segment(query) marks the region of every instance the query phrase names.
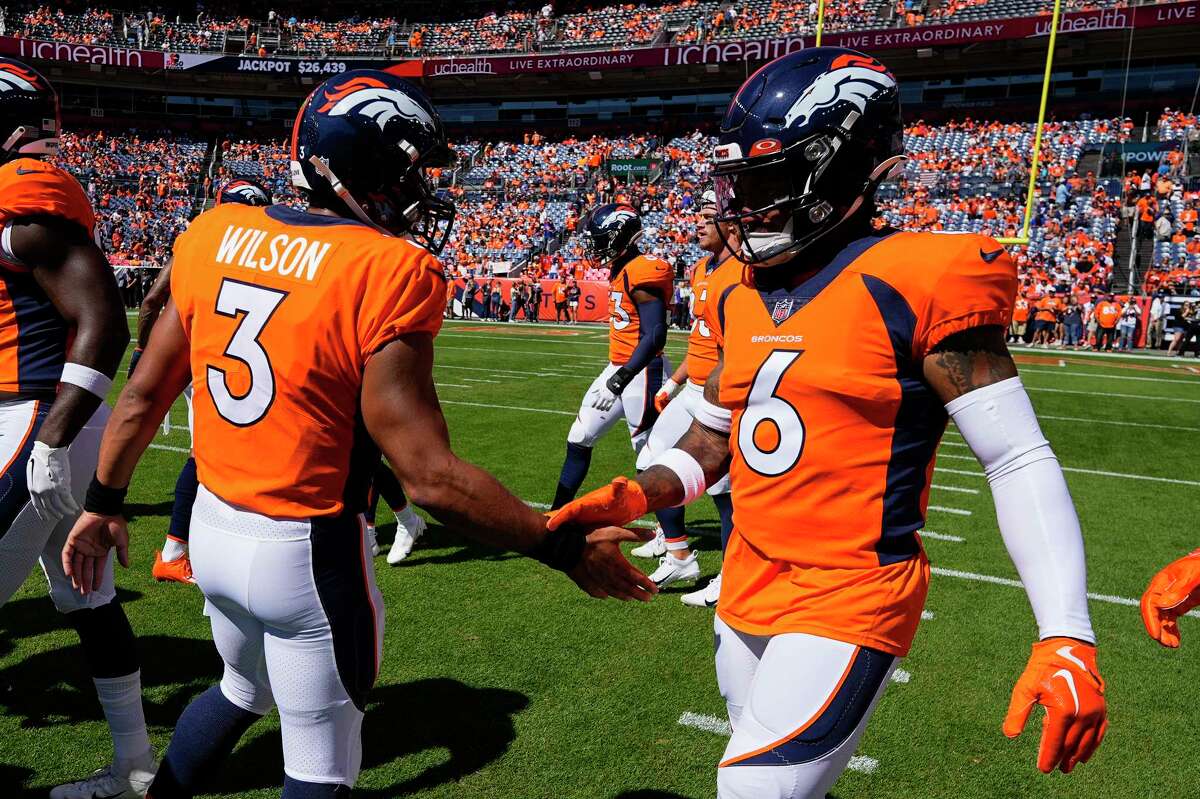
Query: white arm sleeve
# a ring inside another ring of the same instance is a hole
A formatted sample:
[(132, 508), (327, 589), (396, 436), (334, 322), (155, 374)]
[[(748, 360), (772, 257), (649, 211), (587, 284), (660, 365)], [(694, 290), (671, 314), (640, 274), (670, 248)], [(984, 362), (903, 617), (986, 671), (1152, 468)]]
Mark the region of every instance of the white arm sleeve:
[(965, 440), (983, 466), (992, 491), (1001, 536), (1025, 588), (1038, 625), (1040, 639), (1065, 635), (1095, 643), (1087, 606), (1084, 547), (1079, 522), (1060, 465), (1047, 440), (1043, 436), (1031, 404), (1018, 376), (966, 393), (945, 406)]

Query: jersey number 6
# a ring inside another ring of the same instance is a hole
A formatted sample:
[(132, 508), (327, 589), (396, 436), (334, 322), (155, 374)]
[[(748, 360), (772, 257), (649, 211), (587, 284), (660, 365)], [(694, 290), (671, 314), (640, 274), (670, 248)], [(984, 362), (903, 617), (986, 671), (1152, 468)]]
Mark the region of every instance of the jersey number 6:
[[(805, 427), (802, 419), (795, 407), (776, 394), (785, 372), (803, 354), (803, 350), (776, 350), (771, 353), (760, 367), (751, 385), (745, 409), (741, 415), (738, 428), (737, 445), (745, 463), (755, 472), (770, 477), (779, 476), (791, 470), (800, 459), (805, 439)], [(766, 425), (774, 428), (774, 445), (769, 447), (759, 445)]]
[(288, 293), (226, 278), (222, 282), (217, 298), (215, 312), (219, 315), (240, 320), (223, 354), (246, 365), (250, 374), (250, 385), (243, 394), (234, 395), (228, 385), (226, 371), (217, 366), (207, 365), (207, 387), (218, 413), (226, 420), (235, 426), (247, 426), (256, 423), (267, 413), (275, 397), (275, 380), (269, 356), (259, 341), (260, 334)]

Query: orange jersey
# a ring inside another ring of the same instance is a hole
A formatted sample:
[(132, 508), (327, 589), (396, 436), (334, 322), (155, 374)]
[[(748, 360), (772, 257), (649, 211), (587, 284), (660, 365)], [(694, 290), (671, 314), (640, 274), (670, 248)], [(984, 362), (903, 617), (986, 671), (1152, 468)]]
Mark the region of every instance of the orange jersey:
[(1020, 323), (1028, 321), (1030, 312), (1030, 303), (1024, 297), (1018, 297), (1015, 302), (1013, 317), (1013, 321)]
[(1115, 327), (1121, 315), (1122, 311), (1121, 306), (1115, 302), (1103, 301), (1095, 305), (1095, 315), (1098, 326), (1106, 329)]
[(692, 309), (693, 321), (687, 344), (686, 365), (688, 380), (702, 387), (717, 364), (717, 346), (709, 327), (709, 322), (705, 317), (707, 307), (720, 296), (727, 287), (740, 281), (743, 269), (742, 263), (732, 256), (719, 264), (714, 263), (716, 256), (709, 256), (697, 262), (692, 271)]
[(1036, 309), (1035, 320), (1042, 322), (1052, 322), (1056, 321), (1060, 305), (1058, 300), (1052, 297), (1045, 297), (1037, 302)]
[(194, 391), (195, 454), (200, 482), (225, 501), (269, 517), (294, 518), (334, 515), (365, 503), (366, 481), (379, 457), (357, 418), (364, 366), (375, 351), (402, 334), (440, 330), (445, 286), (441, 265), (428, 251), (354, 221), (310, 214), (282, 206), (260, 208), (226, 204), (201, 214), (176, 241), (171, 292), (189, 340)]
[(904, 655), (911, 645), (927, 589), (929, 570), (917, 531), (923, 527), (935, 455), (948, 419), (942, 402), (923, 379), (922, 360), (944, 337), (975, 326), (1010, 324), (1017, 283), (1015, 263), (995, 240), (979, 235), (902, 232), (856, 240), (820, 271), (794, 289), (763, 292), (738, 282), (719, 297), (714, 331), (724, 354), (719, 400), (732, 411), (731, 470), (735, 528), (724, 557), (724, 582), (718, 611), (729, 625), (752, 634), (805, 632)]
[[(55, 391), (65, 362), (69, 339), (73, 331), (35, 280), (28, 265), (19, 262), (9, 253), (7, 244), (0, 248), (0, 391), (12, 393), (42, 393)], [(18, 219), (37, 216), (53, 217), (77, 224), (93, 239), (95, 235), (95, 218), (88, 198), (74, 177), (53, 165), (31, 158), (18, 158), (0, 167), (0, 230)]]
[(630, 261), (610, 282), (610, 333), (609, 356), (611, 364), (622, 365), (627, 363), (638, 343), (640, 331), (640, 325), (636, 304), (631, 297), (635, 289), (641, 288), (658, 294), (666, 304), (671, 301), (673, 290), (673, 270), (668, 262), (653, 256), (639, 255)]

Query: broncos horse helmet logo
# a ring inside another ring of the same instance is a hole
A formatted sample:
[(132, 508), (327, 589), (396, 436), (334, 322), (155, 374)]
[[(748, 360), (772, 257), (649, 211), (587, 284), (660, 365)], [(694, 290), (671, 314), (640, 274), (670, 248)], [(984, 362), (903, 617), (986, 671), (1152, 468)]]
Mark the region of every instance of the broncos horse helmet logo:
[(636, 211), (631, 207), (627, 206), (621, 206), (617, 208), (602, 221), (600, 225), (601, 229), (618, 228), (625, 222), (636, 219), (637, 215)]
[(809, 123), (817, 112), (833, 107), (840, 101), (847, 101), (856, 107), (860, 114), (865, 111), (867, 101), (875, 98), (897, 85), (895, 80), (880, 63), (868, 58), (846, 55), (834, 60), (829, 71), (814, 80), (793, 104), (784, 118), (784, 127)]
[(231, 195), (237, 198), (241, 203), (256, 205), (265, 205), (269, 203), (269, 198), (261, 188), (254, 184), (241, 180), (230, 182), (219, 194), (223, 195)]
[(44, 88), (37, 74), (23, 69), (11, 63), (1, 63), (0, 68), (0, 92), (15, 91), (34, 93)]
[(382, 129), (394, 118), (401, 117), (412, 121), (432, 133), (437, 126), (429, 113), (404, 92), (376, 79), (367, 77), (356, 77), (334, 88), (334, 92), (325, 91), (325, 103), (318, 108), (319, 112), (334, 116), (357, 114), (372, 120)]

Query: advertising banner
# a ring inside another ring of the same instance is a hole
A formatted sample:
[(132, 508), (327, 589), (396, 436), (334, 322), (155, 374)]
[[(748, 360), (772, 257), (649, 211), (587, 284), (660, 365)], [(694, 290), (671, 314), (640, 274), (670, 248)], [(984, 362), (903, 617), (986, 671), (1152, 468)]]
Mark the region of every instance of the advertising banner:
[(1110, 145), (1110, 151), (1119, 153), (1120, 158), (1127, 164), (1158, 165), (1166, 154), (1179, 148), (1180, 142), (1176, 140), (1169, 141), (1147, 142), (1129, 142), (1119, 145)]
[(630, 159), (609, 159), (606, 163), (607, 168), (610, 175), (619, 175), (629, 177), (647, 177), (658, 174), (662, 168), (662, 159)]
[[(464, 303), (470, 303), (470, 316), (479, 319), (495, 318), (500, 311), (507, 312), (514, 280), (507, 278), (494, 278), (501, 286), (503, 309), (494, 309), (485, 304), (481, 289), (484, 280), (479, 280), (473, 297), (464, 297), (465, 280), (460, 278), (454, 281), (455, 314), (460, 317), (464, 315)], [(609, 308), (608, 283), (578, 280), (577, 285), (581, 291), (575, 321), (594, 322), (606, 321), (610, 315)], [(537, 317), (540, 321), (557, 322), (554, 295), (556, 280), (544, 279), (540, 281), (543, 289), (542, 298)], [(523, 322), (527, 319), (523, 311), (517, 318)]]
[[(323, 78), (357, 68), (381, 68), (405, 77), (495, 76), (573, 72), (607, 72), (630, 69), (744, 62), (762, 63), (813, 44), (809, 36), (782, 37), (606, 51), (578, 51), (420, 59), (266, 57), (150, 51), (121, 47), (37, 41), (0, 36), (0, 54), (21, 58), (119, 66), (137, 69), (168, 69)], [(1047, 36), (1049, 32), (1050, 14), (1017, 18), (955, 22), (906, 28), (826, 32), (823, 44), (872, 51), (956, 45)], [(1059, 32), (1065, 34), (1124, 29), (1200, 25), (1200, 0), (1069, 12), (1060, 19)]]

